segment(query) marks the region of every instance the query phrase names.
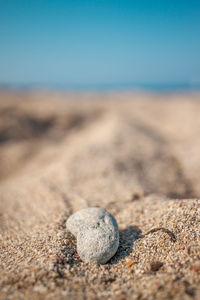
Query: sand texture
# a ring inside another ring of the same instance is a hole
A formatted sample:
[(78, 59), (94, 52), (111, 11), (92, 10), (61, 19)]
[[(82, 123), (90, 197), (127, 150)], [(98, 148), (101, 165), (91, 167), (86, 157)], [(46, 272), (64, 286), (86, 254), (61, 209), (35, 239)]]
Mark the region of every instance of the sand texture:
[[(94, 94), (85, 93), (12, 92), (0, 91), (0, 299), (137, 299), (200, 299), (200, 142), (200, 95), (195, 93), (181, 94), (147, 94), (127, 92)], [(106, 265), (92, 266), (81, 261), (76, 251), (76, 240), (66, 229), (66, 221), (71, 214), (81, 209), (92, 206), (106, 208), (118, 222), (120, 233), (120, 243), (117, 253)]]

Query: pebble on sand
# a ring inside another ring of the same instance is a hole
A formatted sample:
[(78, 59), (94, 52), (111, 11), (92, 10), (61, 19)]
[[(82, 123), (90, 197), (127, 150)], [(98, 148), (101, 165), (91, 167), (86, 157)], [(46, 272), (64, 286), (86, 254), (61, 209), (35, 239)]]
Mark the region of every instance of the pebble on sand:
[(119, 234), (117, 222), (111, 214), (102, 208), (93, 207), (80, 210), (68, 218), (66, 225), (67, 229), (77, 238), (77, 251), (81, 259), (86, 262), (96, 264), (104, 264), (112, 257), (113, 257), (117, 250), (119, 245)]

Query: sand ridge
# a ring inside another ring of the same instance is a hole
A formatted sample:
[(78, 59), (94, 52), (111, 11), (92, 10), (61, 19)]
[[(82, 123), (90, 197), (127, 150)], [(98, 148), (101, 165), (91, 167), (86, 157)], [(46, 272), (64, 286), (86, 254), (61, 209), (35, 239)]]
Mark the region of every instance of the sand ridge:
[[(200, 196), (199, 179), (200, 169), (199, 150), (200, 142), (199, 95), (194, 94), (174, 95), (152, 95), (128, 93), (88, 94), (61, 94), (49, 96), (49, 94), (13, 94), (1, 93), (0, 102), (0, 163), (1, 167), (0, 196), (0, 268), (1, 278), (0, 299), (7, 299), (101, 299), (196, 299), (200, 298), (199, 283), (200, 266), (199, 262), (200, 244), (199, 220), (200, 212)], [(66, 229), (65, 224), (68, 217), (77, 210), (92, 206), (103, 207), (112, 213), (118, 222), (120, 230), (120, 245), (117, 253), (105, 266), (91, 266), (82, 262), (76, 253), (76, 241)]]

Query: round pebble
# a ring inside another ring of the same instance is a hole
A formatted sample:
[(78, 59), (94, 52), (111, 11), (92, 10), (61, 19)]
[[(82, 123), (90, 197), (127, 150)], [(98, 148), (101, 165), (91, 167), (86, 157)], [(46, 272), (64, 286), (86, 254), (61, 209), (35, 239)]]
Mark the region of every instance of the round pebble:
[(103, 208), (98, 208), (94, 207), (92, 208), (87, 208), (79, 211), (70, 216), (66, 224), (67, 229), (77, 238), (77, 251), (80, 257), (83, 261), (95, 264), (105, 264), (116, 252), (118, 248), (119, 244), (119, 235), (118, 226), (116, 221), (112, 215)]

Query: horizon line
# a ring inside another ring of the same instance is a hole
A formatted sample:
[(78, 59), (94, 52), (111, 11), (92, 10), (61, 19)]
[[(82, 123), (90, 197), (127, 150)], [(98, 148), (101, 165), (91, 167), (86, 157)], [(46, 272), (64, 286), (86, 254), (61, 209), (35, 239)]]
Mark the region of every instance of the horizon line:
[(82, 91), (80, 90), (89, 91), (93, 91), (97, 90), (101, 91), (114, 90), (125, 90), (158, 91), (174, 91), (200, 90), (200, 81), (198, 82), (138, 82), (123, 82), (105, 83), (101, 82), (97, 83), (67, 83), (37, 82), (33, 83), (33, 82), (28, 83), (16, 82), (8, 83), (10, 82), (0, 82), (0, 89), (6, 89), (10, 90), (14, 89), (21, 90), (43, 89), (56, 90), (63, 90)]

